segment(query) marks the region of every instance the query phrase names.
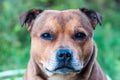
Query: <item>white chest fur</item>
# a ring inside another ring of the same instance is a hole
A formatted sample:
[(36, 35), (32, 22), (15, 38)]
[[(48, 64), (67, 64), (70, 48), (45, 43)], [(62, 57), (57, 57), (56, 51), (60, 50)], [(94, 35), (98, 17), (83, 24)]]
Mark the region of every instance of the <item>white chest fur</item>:
[(73, 74), (60, 74), (58, 75), (59, 74), (52, 75), (51, 78), (50, 76), (48, 80), (74, 80), (74, 78), (75, 74), (71, 73)]

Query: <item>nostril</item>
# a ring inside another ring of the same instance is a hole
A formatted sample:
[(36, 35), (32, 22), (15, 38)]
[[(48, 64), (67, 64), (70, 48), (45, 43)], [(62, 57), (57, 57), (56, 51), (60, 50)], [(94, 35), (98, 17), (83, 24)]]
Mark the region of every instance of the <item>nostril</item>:
[(66, 53), (66, 57), (71, 57), (71, 53), (67, 52), (69, 53)]
[(59, 57), (64, 57), (64, 54), (60, 53), (62, 54), (59, 54)]

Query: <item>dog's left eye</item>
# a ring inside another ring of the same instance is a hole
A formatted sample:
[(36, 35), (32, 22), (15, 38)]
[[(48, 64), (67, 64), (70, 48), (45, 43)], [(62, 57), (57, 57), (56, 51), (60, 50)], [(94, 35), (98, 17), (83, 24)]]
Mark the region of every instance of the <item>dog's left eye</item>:
[(86, 38), (86, 34), (82, 32), (77, 32), (73, 37), (74, 40), (84, 40)]
[(53, 38), (54, 38), (52, 34), (48, 33), (43, 33), (40, 37), (45, 40), (53, 40)]

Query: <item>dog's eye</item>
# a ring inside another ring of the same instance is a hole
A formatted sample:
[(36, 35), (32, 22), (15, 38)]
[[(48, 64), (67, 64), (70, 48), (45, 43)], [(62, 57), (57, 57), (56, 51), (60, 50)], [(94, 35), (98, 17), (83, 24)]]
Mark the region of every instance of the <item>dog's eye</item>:
[(54, 36), (49, 33), (43, 33), (40, 37), (45, 40), (53, 40), (54, 37), (52, 37)]
[(86, 34), (82, 32), (77, 32), (73, 37), (74, 40), (84, 40), (86, 38)]

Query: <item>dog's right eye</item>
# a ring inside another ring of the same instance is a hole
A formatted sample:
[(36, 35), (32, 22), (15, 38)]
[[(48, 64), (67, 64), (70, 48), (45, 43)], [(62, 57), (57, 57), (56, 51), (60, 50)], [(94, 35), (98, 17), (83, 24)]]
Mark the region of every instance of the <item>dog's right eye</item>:
[(45, 40), (53, 40), (54, 38), (52, 34), (48, 33), (43, 33), (40, 37)]
[(73, 37), (74, 40), (84, 40), (86, 38), (86, 34), (82, 32), (77, 32)]

